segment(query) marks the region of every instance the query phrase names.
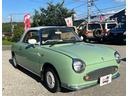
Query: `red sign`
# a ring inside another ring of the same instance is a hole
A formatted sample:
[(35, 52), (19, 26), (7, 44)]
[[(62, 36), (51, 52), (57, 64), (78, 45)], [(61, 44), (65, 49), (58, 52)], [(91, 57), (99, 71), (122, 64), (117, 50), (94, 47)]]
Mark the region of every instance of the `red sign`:
[(104, 16), (100, 16), (100, 21), (101, 23), (104, 19)]
[(24, 17), (24, 31), (27, 32), (25, 31), (31, 27), (30, 18), (30, 14), (26, 14)]
[(69, 18), (65, 18), (65, 21), (68, 27), (72, 27), (73, 26), (73, 22), (72, 17), (67, 17)]

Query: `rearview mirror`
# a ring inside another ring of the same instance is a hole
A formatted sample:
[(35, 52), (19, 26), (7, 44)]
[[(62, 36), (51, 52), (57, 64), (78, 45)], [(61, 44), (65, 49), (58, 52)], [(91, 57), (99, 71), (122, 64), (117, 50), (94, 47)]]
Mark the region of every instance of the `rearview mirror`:
[(30, 44), (36, 44), (37, 43), (36, 39), (29, 39), (28, 42)]

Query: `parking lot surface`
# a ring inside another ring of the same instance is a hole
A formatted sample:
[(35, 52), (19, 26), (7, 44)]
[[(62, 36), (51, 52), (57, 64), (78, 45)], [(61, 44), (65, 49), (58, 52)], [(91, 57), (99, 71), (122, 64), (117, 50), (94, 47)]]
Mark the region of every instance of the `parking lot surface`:
[(119, 70), (120, 72), (120, 77), (114, 80), (109, 84), (101, 87), (99, 85), (85, 89), (80, 90), (76, 91), (70, 91), (63, 89), (63, 91), (62, 92), (52, 93), (47, 90), (44, 86), (45, 85), (41, 84), (40, 80), (38, 77), (31, 73), (20, 67), (17, 69), (14, 68), (11, 63), (11, 51), (9, 50), (3, 50), (2, 55), (3, 53), (2, 60), (2, 93), (3, 95), (1, 96), (125, 96), (126, 94), (126, 71), (126, 46), (124, 45), (104, 45), (110, 47), (111, 47), (117, 50), (121, 55), (122, 59)]

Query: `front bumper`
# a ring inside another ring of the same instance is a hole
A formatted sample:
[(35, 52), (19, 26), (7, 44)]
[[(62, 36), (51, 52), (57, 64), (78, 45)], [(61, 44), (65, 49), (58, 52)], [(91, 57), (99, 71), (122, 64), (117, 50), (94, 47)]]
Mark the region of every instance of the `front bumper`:
[[(88, 83), (80, 85), (70, 85), (62, 83), (61, 82), (62, 85), (61, 86), (67, 89), (72, 90), (78, 90), (87, 88), (98, 85), (99, 84), (99, 80), (92, 80), (94, 81), (89, 81)], [(119, 77), (120, 76), (119, 72), (117, 72), (113, 74), (112, 79), (115, 79)]]

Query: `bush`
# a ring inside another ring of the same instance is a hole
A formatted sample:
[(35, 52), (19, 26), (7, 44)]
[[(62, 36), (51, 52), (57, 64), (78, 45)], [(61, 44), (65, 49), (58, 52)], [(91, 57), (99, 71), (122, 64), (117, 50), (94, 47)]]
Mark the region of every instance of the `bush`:
[(12, 36), (12, 41), (15, 42), (19, 41), (24, 31), (23, 27), (21, 26), (16, 26), (14, 30), (13, 37)]
[(13, 42), (3, 39), (2, 41), (2, 45), (11, 45), (15, 42)]
[(5, 36), (5, 38), (4, 39), (8, 41), (12, 41), (12, 40), (11, 36)]

